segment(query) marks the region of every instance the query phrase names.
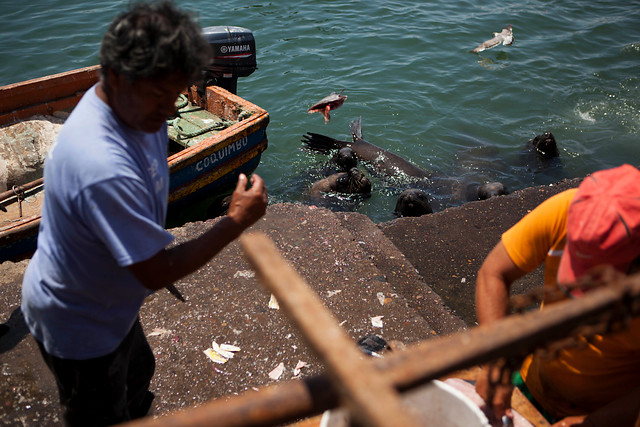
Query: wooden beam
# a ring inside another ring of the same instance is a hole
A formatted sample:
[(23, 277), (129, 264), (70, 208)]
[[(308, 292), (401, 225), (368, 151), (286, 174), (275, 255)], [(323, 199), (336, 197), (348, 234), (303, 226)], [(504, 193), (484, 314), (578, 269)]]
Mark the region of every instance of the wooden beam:
[(413, 426), (418, 425), (410, 415), (408, 408), (402, 401), (398, 393), (386, 377), (375, 370), (371, 360), (361, 352), (353, 341), (340, 326), (338, 322), (300, 275), (287, 263), (273, 243), (264, 233), (255, 233), (241, 235), (240, 242), (249, 262), (254, 268), (260, 281), (277, 299), (280, 307), (302, 334), (309, 347), (315, 352), (324, 363), (327, 372), (346, 407), (350, 409), (351, 416), (363, 425), (375, 427), (394, 426)]
[[(373, 364), (379, 375), (385, 375), (398, 390), (406, 390), (444, 376), (449, 373), (482, 364), (500, 358), (521, 357), (554, 341), (574, 334), (578, 328), (583, 328), (588, 325), (602, 325), (604, 319), (617, 315), (624, 315), (620, 320), (627, 320), (640, 314), (640, 273), (623, 280), (589, 292), (579, 299), (560, 302), (547, 306), (543, 312), (536, 310), (523, 314), (513, 315), (494, 323), (448, 336), (431, 339), (409, 346), (405, 351), (387, 354), (383, 359), (376, 359)], [(214, 424), (219, 427), (273, 426), (315, 415), (338, 406), (338, 390), (327, 375), (320, 375), (299, 380), (293, 380), (237, 396), (213, 400), (201, 406), (165, 416), (155, 420), (148, 418), (129, 423), (129, 427), (202, 427)]]

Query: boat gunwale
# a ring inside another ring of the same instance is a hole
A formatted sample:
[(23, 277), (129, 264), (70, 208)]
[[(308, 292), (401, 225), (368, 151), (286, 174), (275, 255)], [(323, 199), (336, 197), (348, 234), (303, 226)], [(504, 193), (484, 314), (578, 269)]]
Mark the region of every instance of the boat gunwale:
[(35, 214), (30, 216), (20, 219), (10, 226), (0, 231), (0, 244), (5, 244), (10, 243), (14, 241), (20, 240), (19, 235), (26, 232), (28, 230), (39, 227), (41, 220), (41, 214)]
[[(0, 126), (14, 124), (36, 114), (51, 114), (55, 111), (54, 106), (59, 110), (73, 107), (85, 92), (98, 81), (100, 65), (77, 69), (6, 85), (0, 87)], [(76, 101), (71, 106), (67, 104)]]
[[(215, 86), (207, 86), (208, 99), (216, 96), (228, 100), (231, 104), (240, 106), (246, 111), (252, 112), (251, 116), (224, 129), (190, 147), (185, 148), (174, 154), (168, 157), (169, 168), (171, 172), (175, 172), (200, 160), (210, 154), (213, 146), (219, 149), (223, 148), (230, 144), (255, 132), (261, 128), (266, 128), (269, 122), (269, 115), (267, 111), (250, 102), (243, 99), (222, 88)], [(208, 104), (207, 108), (208, 112), (210, 107)]]
[[(25, 119), (23, 112), (29, 110), (30, 115), (50, 113), (48, 106), (53, 102), (61, 99), (78, 98), (97, 81), (87, 76), (91, 76), (99, 71), (100, 65), (95, 65), (52, 75), (33, 79), (7, 85), (0, 87), (0, 126), (12, 124)], [(267, 126), (269, 122), (269, 115), (267, 111), (256, 105), (222, 88), (215, 86), (210, 86), (206, 88), (210, 102), (206, 110), (217, 108), (211, 106), (214, 97), (225, 99), (227, 104), (240, 106), (242, 110), (252, 112), (251, 116), (226, 128), (190, 147), (186, 147), (167, 158), (171, 171), (179, 170), (205, 157), (212, 146), (220, 144), (221, 148), (260, 129)], [(59, 81), (68, 81), (72, 81), (83, 86), (73, 88), (73, 94), (54, 100), (38, 99), (39, 104), (22, 104), (17, 109), (9, 110), (13, 104), (7, 105), (4, 94), (8, 92), (12, 98), (29, 93), (34, 93), (34, 87), (39, 94), (46, 88), (58, 86)], [(10, 117), (20, 117), (20, 120), (5, 120)], [(87, 81), (92, 82), (85, 87)]]

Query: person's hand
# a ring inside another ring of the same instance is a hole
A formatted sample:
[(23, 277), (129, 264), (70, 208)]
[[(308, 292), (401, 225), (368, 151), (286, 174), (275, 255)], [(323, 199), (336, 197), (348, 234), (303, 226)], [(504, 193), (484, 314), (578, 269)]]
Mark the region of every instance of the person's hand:
[(240, 174), (238, 180), (236, 188), (233, 193), (229, 209), (227, 215), (243, 228), (246, 229), (263, 216), (266, 210), (267, 202), (267, 190), (261, 177), (254, 173), (251, 178), (251, 187), (247, 189), (247, 183), (248, 179), (245, 174)]
[(552, 427), (560, 427), (583, 426), (581, 427), (591, 426), (592, 424), (585, 422), (586, 415), (580, 416), (573, 416), (567, 417), (563, 419), (552, 425)]
[(484, 366), (478, 376), (476, 383), (476, 391), (483, 399), (487, 406), (489, 416), (492, 416), (499, 421), (505, 415), (511, 418), (513, 417), (511, 409), (511, 399), (513, 388), (509, 376), (509, 370), (503, 370), (494, 364), (490, 364)]

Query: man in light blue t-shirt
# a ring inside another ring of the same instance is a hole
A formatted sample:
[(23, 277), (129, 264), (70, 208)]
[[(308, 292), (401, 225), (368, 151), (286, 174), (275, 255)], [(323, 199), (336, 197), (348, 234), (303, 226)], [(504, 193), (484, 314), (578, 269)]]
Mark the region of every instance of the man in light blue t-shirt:
[(163, 228), (167, 209), (169, 177), (167, 158), (168, 142), (166, 120), (173, 115), (178, 94), (196, 79), (208, 59), (209, 46), (188, 15), (169, 3), (139, 4), (114, 19), (103, 39), (100, 54), (102, 79), (86, 93), (67, 120), (45, 163), (46, 194), (36, 252), (24, 276), (22, 309), (27, 324), (56, 379), (67, 425), (109, 425), (146, 415), (154, 395), (148, 390), (155, 366), (154, 358), (138, 320), (138, 313), (145, 297), (199, 268), (264, 214), (267, 202), (266, 188), (260, 177), (253, 175), (251, 188), (247, 190), (247, 176), (240, 175), (228, 215), (196, 239), (166, 250), (173, 237)]

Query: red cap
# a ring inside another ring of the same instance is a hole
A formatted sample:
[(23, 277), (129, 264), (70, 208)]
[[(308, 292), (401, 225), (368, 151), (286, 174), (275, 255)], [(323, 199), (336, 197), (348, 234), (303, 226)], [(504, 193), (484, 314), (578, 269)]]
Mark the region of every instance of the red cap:
[(570, 205), (568, 213), (566, 245), (559, 266), (557, 280), (562, 284), (574, 282), (592, 267), (605, 264), (610, 265), (625, 274), (632, 261), (640, 255), (640, 171), (631, 165), (626, 164), (616, 168), (595, 172), (583, 180)]

